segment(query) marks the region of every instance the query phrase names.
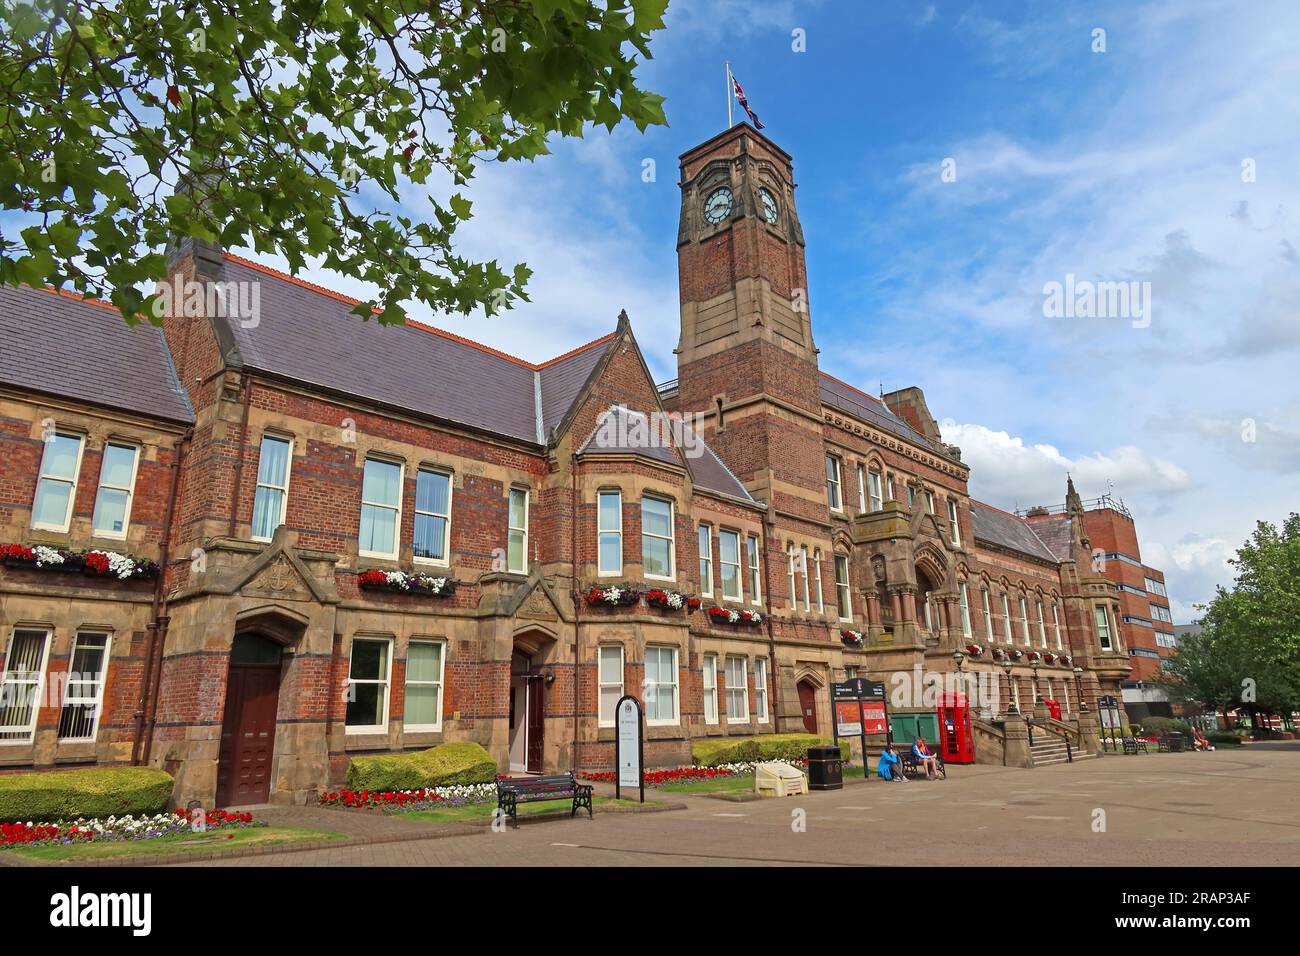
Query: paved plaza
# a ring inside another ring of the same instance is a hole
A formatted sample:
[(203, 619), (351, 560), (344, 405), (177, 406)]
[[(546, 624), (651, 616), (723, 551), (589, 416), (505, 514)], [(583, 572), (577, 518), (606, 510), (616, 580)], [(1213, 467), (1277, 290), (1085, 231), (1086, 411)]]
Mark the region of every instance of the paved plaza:
[[(1072, 764), (1026, 770), (984, 766), (954, 767), (948, 781), (898, 784), (850, 782), (843, 790), (789, 798), (735, 803), (705, 796), (651, 793), (648, 797), (686, 804), (684, 809), (648, 814), (597, 813), (595, 819), (525, 821), (519, 831), (461, 830), (456, 835), (216, 861), (197, 865), (254, 866), (522, 866), (973, 865), (1017, 866), (1300, 865), (1300, 742), (1255, 745), (1207, 754), (1114, 755)], [(301, 822), (319, 826), (345, 811), (309, 810)], [(399, 821), (383, 820), (385, 835)]]

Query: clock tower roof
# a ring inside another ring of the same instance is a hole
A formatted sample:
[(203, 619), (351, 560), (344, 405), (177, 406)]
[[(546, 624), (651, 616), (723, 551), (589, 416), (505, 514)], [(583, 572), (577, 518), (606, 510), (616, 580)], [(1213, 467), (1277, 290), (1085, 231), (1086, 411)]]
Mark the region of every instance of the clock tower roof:
[(693, 157), (702, 154), (711, 154), (717, 150), (720, 145), (730, 139), (738, 139), (742, 137), (751, 137), (784, 160), (788, 166), (792, 161), (792, 157), (769, 137), (757, 130), (746, 122), (739, 122), (679, 155), (684, 166)]

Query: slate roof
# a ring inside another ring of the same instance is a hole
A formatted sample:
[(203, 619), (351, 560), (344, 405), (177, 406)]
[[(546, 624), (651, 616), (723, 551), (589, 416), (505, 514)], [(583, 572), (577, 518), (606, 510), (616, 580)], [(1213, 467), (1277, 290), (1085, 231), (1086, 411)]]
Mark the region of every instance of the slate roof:
[(1073, 534), (1070, 516), (1066, 515), (1051, 515), (1051, 516), (1035, 518), (1027, 522), (1035, 534), (1059, 560), (1067, 560), (1072, 557)]
[(1038, 536), (1028, 522), (994, 507), (972, 499), (971, 504), (972, 525), (976, 539), (1055, 564), (1059, 560)]
[(224, 321), (245, 366), (535, 444), (545, 444), (547, 432), (562, 420), (613, 338), (613, 333), (548, 362), (536, 365), (413, 320), (403, 325), (381, 325), (350, 313), (357, 300), (300, 281), (240, 257), (225, 254), (222, 281), (260, 282), (260, 319), (255, 326), (246, 328), (236, 318)]
[(932, 450), (937, 450), (931, 442), (894, 413), (881, 401), (822, 371), (820, 375), (821, 397), (823, 403), (868, 423), (873, 424), (902, 438)]
[[(579, 449), (579, 454), (638, 454), (660, 463), (681, 467), (684, 458), (697, 487), (750, 502), (755, 501), (743, 485), (703, 440), (699, 440), (700, 455), (691, 455), (685, 451), (695, 445), (693, 435), (682, 436), (677, 440), (684, 453), (680, 456), (673, 447), (656, 438), (656, 430), (649, 427), (650, 422), (644, 413), (619, 406), (613, 406), (598, 417), (596, 425)], [(657, 430), (659, 436), (663, 434), (662, 427)]]
[(175, 372), (161, 329), (144, 322), (133, 326), (126, 323), (118, 310), (108, 303), (46, 289), (0, 286), (0, 383), (168, 421), (188, 424), (194, 421), (193, 410)]

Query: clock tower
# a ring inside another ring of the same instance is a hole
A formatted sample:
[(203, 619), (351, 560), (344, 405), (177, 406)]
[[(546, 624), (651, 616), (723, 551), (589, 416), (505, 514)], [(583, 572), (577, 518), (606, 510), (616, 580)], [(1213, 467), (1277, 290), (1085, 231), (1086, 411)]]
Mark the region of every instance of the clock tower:
[(678, 389), (670, 404), (678, 410), (705, 413), (707, 438), (752, 494), (796, 514), (825, 515), (826, 504), (819, 376), (808, 303), (804, 234), (797, 214), (791, 156), (762, 134), (742, 122), (680, 156), (681, 209), (678, 241), (681, 330), (678, 348)]

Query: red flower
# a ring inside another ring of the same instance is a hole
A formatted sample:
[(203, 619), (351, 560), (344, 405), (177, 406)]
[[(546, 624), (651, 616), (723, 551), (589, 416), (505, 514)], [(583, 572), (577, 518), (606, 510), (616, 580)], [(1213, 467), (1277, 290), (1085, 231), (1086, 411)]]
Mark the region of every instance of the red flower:
[(101, 552), (89, 552), (84, 559), (84, 567), (95, 574), (106, 574), (109, 570), (109, 557)]
[(371, 569), (361, 573), (358, 577), (358, 582), (361, 587), (372, 587), (383, 586), (387, 581), (387, 577), (383, 571), (376, 569)]

